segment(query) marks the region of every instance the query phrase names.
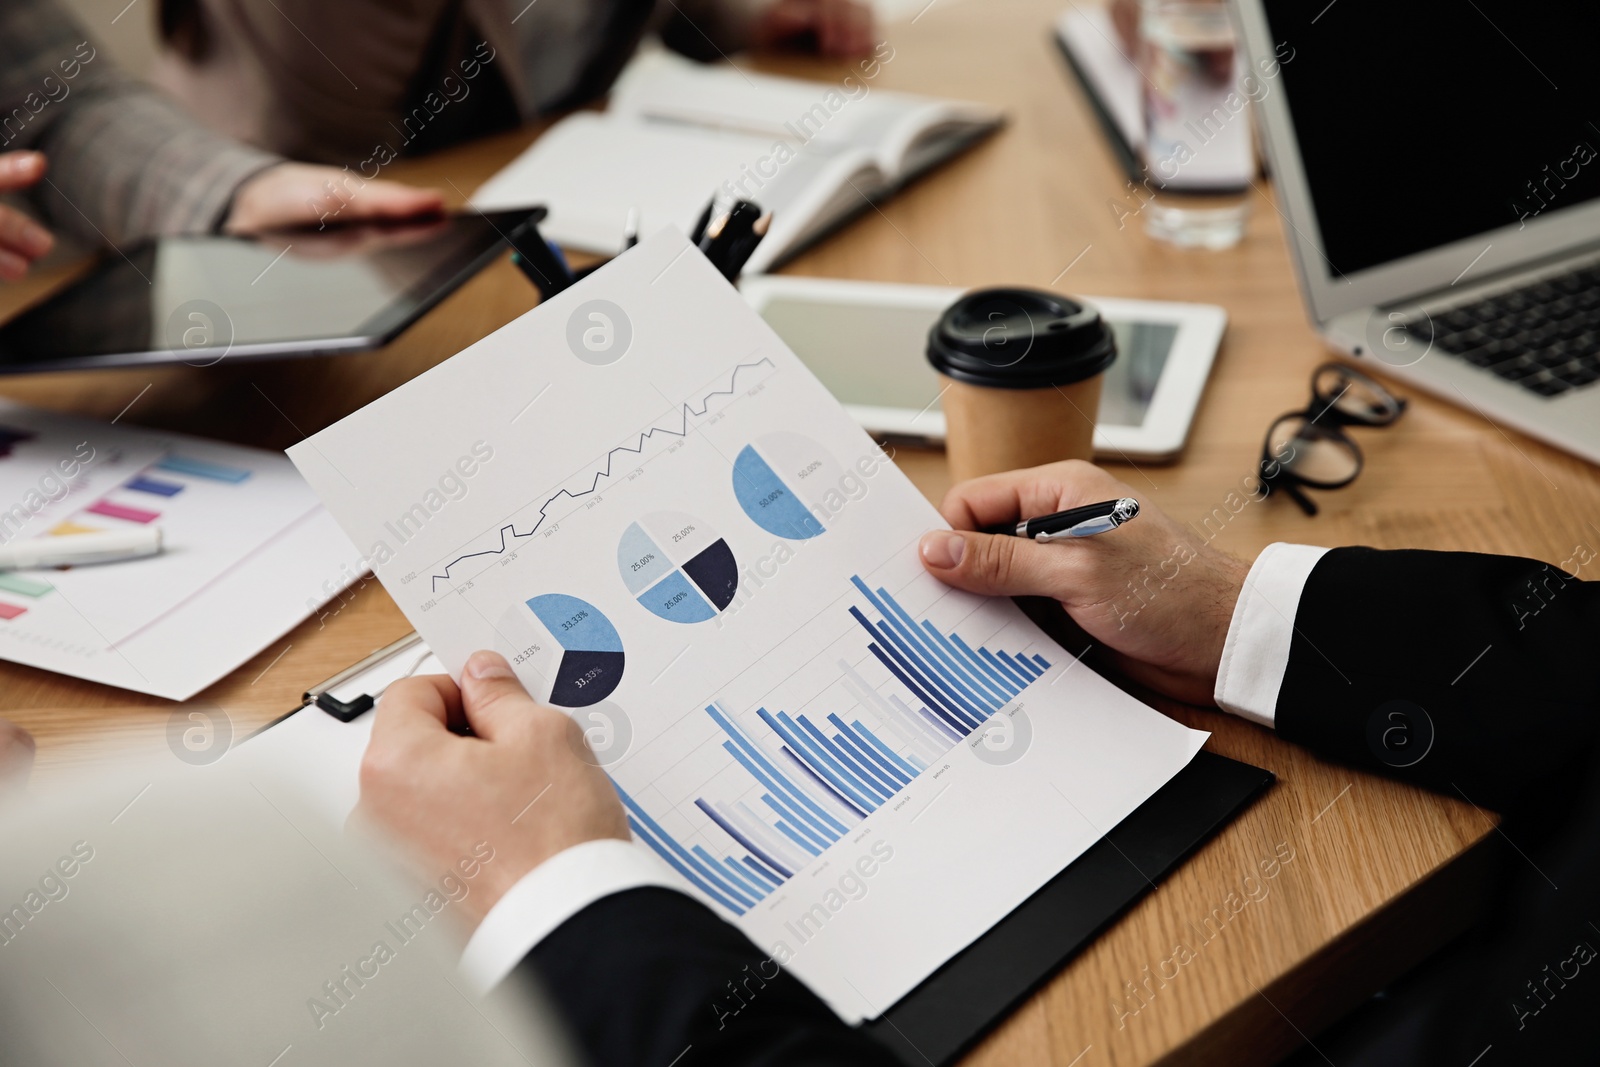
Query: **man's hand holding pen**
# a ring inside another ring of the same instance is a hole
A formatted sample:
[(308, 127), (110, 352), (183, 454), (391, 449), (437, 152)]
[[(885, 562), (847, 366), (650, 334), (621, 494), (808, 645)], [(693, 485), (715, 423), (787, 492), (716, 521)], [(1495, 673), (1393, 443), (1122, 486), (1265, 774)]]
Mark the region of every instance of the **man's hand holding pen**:
[(1057, 600), (1090, 637), (1110, 651), (1117, 666), (1132, 679), (1188, 703), (1210, 705), (1231, 616), (1249, 568), (1245, 563), (1212, 547), (1158, 509), (1144, 504), (1139, 519), (1102, 536), (1071, 538), (1055, 543), (980, 531), (1105, 500), (1138, 499), (1134, 490), (1092, 464), (1075, 460), (976, 479), (953, 487), (940, 510), (954, 529), (933, 531), (923, 536), (919, 549), (927, 571), (950, 585), (983, 595), (1046, 596)]

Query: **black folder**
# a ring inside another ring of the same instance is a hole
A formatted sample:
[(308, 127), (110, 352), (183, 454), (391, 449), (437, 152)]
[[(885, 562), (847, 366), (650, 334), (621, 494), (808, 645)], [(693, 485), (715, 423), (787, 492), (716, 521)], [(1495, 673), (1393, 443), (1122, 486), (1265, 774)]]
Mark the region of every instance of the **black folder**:
[(1275, 781), (1271, 772), (1203, 750), (1179, 773), (1087, 851), (978, 940), (951, 959), (879, 1018), (863, 1024), (863, 1030), (890, 1047), (908, 1067), (940, 1067), (957, 1059), (1171, 871)]

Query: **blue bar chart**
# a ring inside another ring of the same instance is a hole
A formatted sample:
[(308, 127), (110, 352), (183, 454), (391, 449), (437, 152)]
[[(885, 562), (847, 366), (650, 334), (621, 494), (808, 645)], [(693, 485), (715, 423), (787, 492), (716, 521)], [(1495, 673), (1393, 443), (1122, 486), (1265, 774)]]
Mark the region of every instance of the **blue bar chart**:
[[(740, 769), (738, 795), (694, 795), (692, 808), (702, 819), (691, 845), (688, 836), (670, 832), (640, 801), (618, 785), (633, 833), (708, 898), (735, 915), (743, 915), (890, 800), (948, 750), (977, 730), (1052, 666), (1043, 656), (971, 644), (960, 634), (913, 617), (884, 587), (872, 588), (855, 575), (846, 611), (855, 628), (859, 665), (840, 655), (835, 679), (850, 698), (837, 709), (805, 713), (759, 705), (738, 716), (716, 699), (705, 706), (726, 760)], [(862, 673), (867, 662), (879, 664), (877, 685)], [(880, 725), (875, 729), (862, 720), (863, 713)]]

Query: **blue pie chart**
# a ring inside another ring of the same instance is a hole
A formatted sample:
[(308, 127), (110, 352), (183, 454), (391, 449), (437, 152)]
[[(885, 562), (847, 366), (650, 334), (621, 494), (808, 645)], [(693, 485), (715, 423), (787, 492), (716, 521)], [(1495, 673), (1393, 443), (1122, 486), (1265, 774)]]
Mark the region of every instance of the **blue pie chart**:
[(552, 704), (572, 708), (589, 706), (604, 700), (616, 689), (623, 676), (625, 657), (620, 635), (608, 618), (593, 605), (579, 598), (564, 594), (543, 594), (525, 602), (562, 650), (549, 700)]
[(685, 624), (710, 621), (732, 604), (738, 590), (738, 564), (728, 543), (702, 520), (681, 511), (654, 512), (629, 525), (618, 542), (617, 565), (624, 583), (639, 604), (660, 618)]
[(806, 540), (823, 534), (827, 529), (817, 513), (831, 514), (830, 495), (838, 493), (842, 471), (837, 462), (819, 442), (798, 433), (779, 431), (767, 434), (742, 449), (735, 458), (732, 471), (733, 490), (739, 506), (750, 519), (767, 532), (791, 540)]

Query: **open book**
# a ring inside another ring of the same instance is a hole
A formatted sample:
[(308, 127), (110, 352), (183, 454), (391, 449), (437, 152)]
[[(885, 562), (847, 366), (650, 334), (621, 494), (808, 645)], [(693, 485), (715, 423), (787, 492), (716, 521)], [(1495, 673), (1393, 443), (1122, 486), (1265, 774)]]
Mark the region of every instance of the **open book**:
[(566, 247), (614, 253), (622, 242), (629, 209), (637, 208), (646, 233), (670, 224), (689, 231), (714, 191), (722, 199), (747, 198), (774, 212), (773, 227), (746, 267), (747, 273), (769, 269), (859, 211), (998, 127), (1003, 115), (993, 107), (875, 89), (871, 81), (894, 54), (889, 50), (838, 83), (812, 82), (743, 72), (730, 66), (706, 67), (661, 52), (644, 54), (629, 66), (612, 92), (607, 113), (579, 112), (555, 124), (534, 145), (480, 187), (471, 201), (480, 210), (535, 204), (549, 206), (543, 234)]

